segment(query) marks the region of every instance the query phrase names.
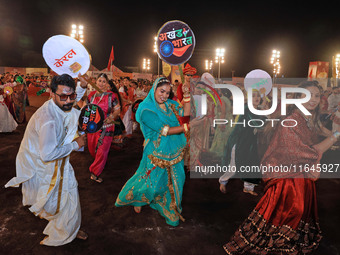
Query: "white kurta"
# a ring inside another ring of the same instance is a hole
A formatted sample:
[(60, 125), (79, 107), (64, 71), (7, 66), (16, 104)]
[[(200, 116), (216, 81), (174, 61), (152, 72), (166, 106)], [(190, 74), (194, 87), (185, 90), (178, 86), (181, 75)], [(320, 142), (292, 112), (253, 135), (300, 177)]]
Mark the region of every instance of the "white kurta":
[[(71, 152), (78, 149), (77, 141), (73, 141), (77, 133), (77, 129), (78, 119), (80, 111), (73, 108), (70, 112), (64, 112), (50, 99), (34, 113), (27, 126), (16, 160), (16, 177), (10, 180), (4, 187), (17, 187), (22, 183), (23, 205), (30, 205), (32, 206), (28, 209), (36, 215), (49, 221), (43, 233), (48, 236), (40, 243), (45, 245), (56, 246), (62, 245), (71, 242), (76, 236), (80, 227), (81, 219), (81, 214), (77, 183), (72, 166), (69, 161), (69, 157)], [(78, 99), (84, 94), (85, 90), (80, 93), (77, 87)]]
[(131, 135), (133, 132), (133, 128), (132, 111), (132, 106), (130, 105), (127, 111), (124, 116), (122, 121), (125, 127), (126, 136), (127, 135)]

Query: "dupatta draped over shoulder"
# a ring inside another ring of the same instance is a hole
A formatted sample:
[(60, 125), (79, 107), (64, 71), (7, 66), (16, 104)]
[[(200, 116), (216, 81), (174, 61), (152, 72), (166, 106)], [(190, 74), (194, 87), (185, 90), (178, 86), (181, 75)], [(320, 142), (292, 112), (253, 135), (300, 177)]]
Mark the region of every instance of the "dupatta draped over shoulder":
[(167, 136), (161, 136), (161, 132), (165, 126), (174, 127), (180, 125), (176, 115), (183, 116), (183, 109), (178, 102), (169, 99), (165, 102), (166, 110), (161, 109), (154, 96), (157, 84), (161, 78), (158, 77), (148, 95), (139, 106), (136, 115), (136, 120), (140, 123), (141, 129), (145, 139), (144, 150), (149, 146), (152, 150), (152, 155), (159, 160), (164, 160), (168, 162), (163, 162), (166, 164), (180, 156), (186, 145), (186, 139), (183, 133)]
[(144, 137), (144, 147), (142, 159), (136, 172), (126, 183), (119, 194), (116, 202), (116, 206), (132, 205), (133, 206), (142, 206), (148, 204), (159, 212), (165, 218), (167, 223), (174, 226), (178, 225), (180, 219), (184, 220), (180, 214), (182, 210), (181, 205), (183, 187), (185, 179), (183, 157), (186, 144), (186, 139), (183, 133), (171, 135), (162, 135), (162, 132), (165, 127), (172, 127), (179, 126), (178, 116), (183, 116), (183, 108), (175, 101), (168, 99), (165, 103), (166, 110), (161, 109), (154, 96), (157, 85), (162, 78), (157, 78), (154, 84), (148, 95), (139, 106), (136, 115), (136, 120), (140, 123), (140, 127)]

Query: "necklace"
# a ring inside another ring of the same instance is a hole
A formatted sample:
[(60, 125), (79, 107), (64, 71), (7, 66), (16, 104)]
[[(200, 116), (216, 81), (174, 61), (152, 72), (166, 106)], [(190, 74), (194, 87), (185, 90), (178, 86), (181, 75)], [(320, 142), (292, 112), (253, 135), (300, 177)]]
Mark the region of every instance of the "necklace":
[(159, 104), (160, 108), (165, 111), (167, 110), (165, 104), (163, 103), (164, 104)]
[(304, 114), (303, 116), (306, 121), (307, 126), (311, 131), (313, 129), (312, 120), (312, 118), (307, 118)]
[[(98, 106), (101, 101), (104, 95), (104, 94), (103, 92), (99, 100), (96, 104), (97, 104)], [(92, 97), (91, 104), (93, 103), (96, 97), (100, 97), (98, 96), (100, 95), (96, 96), (98, 95), (96, 93), (95, 96)]]

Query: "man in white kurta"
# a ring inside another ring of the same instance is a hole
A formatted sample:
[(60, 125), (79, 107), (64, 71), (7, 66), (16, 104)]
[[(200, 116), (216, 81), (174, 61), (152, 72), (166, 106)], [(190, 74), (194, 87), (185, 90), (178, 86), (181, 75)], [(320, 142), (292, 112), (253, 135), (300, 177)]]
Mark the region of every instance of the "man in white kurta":
[[(86, 84), (82, 83), (82, 87), (76, 87), (77, 99), (72, 98), (70, 95), (74, 94), (75, 86), (72, 76), (64, 75), (53, 77), (51, 88), (51, 99), (44, 103), (34, 114), (31, 118), (27, 126), (16, 160), (16, 172), (17, 176), (10, 180), (4, 187), (17, 187), (22, 183), (23, 205), (32, 205), (28, 209), (36, 215), (49, 221), (43, 233), (47, 235), (41, 244), (52, 246), (59, 246), (70, 242), (76, 237), (80, 227), (81, 219), (81, 214), (77, 183), (73, 169), (69, 161), (70, 155), (72, 151), (77, 150), (84, 144), (84, 137), (77, 137), (77, 124), (80, 111), (72, 107), (73, 103), (84, 94), (85, 90)], [(60, 100), (65, 99), (65, 95), (68, 95), (67, 100)]]

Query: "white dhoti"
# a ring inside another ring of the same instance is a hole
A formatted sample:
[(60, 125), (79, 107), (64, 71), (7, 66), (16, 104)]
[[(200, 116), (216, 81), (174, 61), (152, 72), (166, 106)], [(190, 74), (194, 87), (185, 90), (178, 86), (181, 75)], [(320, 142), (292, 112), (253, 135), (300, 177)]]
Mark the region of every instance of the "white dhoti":
[[(81, 211), (77, 184), (72, 167), (68, 161), (70, 157), (64, 158), (66, 159), (56, 161), (57, 167), (50, 180), (51, 175), (45, 176), (41, 175), (42, 173), (37, 172), (32, 178), (22, 184), (23, 201), (23, 205), (30, 205), (32, 206), (28, 209), (36, 215), (49, 221), (43, 233), (48, 236), (40, 243), (45, 245), (56, 246), (62, 245), (70, 242), (75, 239), (81, 224)], [(62, 169), (63, 165), (63, 161), (65, 161), (64, 168)]]
[[(40, 243), (45, 245), (56, 246), (62, 245), (70, 242), (75, 239), (76, 236), (80, 227), (81, 219), (81, 213), (77, 183), (74, 174), (72, 167), (68, 161), (68, 157), (64, 159), (49, 163), (57, 166), (51, 176), (50, 174), (45, 174), (39, 170), (34, 173), (32, 177), (27, 177), (30, 179), (25, 180), (25, 177), (16, 177), (9, 181), (5, 187), (16, 186), (22, 183), (23, 203), (24, 206), (31, 205), (29, 210), (36, 215), (49, 221), (43, 233), (48, 236)], [(17, 157), (21, 157), (19, 153)], [(65, 168), (61, 168), (63, 164)], [(62, 164), (64, 160), (66, 162)]]
[(133, 132), (133, 128), (132, 111), (132, 106), (129, 106), (128, 110), (127, 111), (124, 116), (122, 121), (123, 121), (125, 127), (126, 135), (131, 135)]
[(18, 125), (11, 114), (10, 113), (7, 107), (3, 101), (2, 95), (0, 95), (0, 132), (12, 132), (16, 129)]
[(77, 126), (78, 112), (64, 113), (56, 106), (52, 100), (49, 100), (33, 115), (27, 126), (25, 134), (16, 159), (16, 173), (17, 177), (12, 178), (4, 187), (17, 187), (22, 183), (23, 205), (30, 205), (29, 210), (36, 215), (49, 221), (43, 233), (47, 235), (41, 244), (52, 246), (57, 246), (69, 243), (76, 237), (81, 223), (81, 213), (77, 183), (72, 166), (69, 161), (69, 156), (72, 151), (78, 149), (76, 141), (72, 142), (76, 134)]

